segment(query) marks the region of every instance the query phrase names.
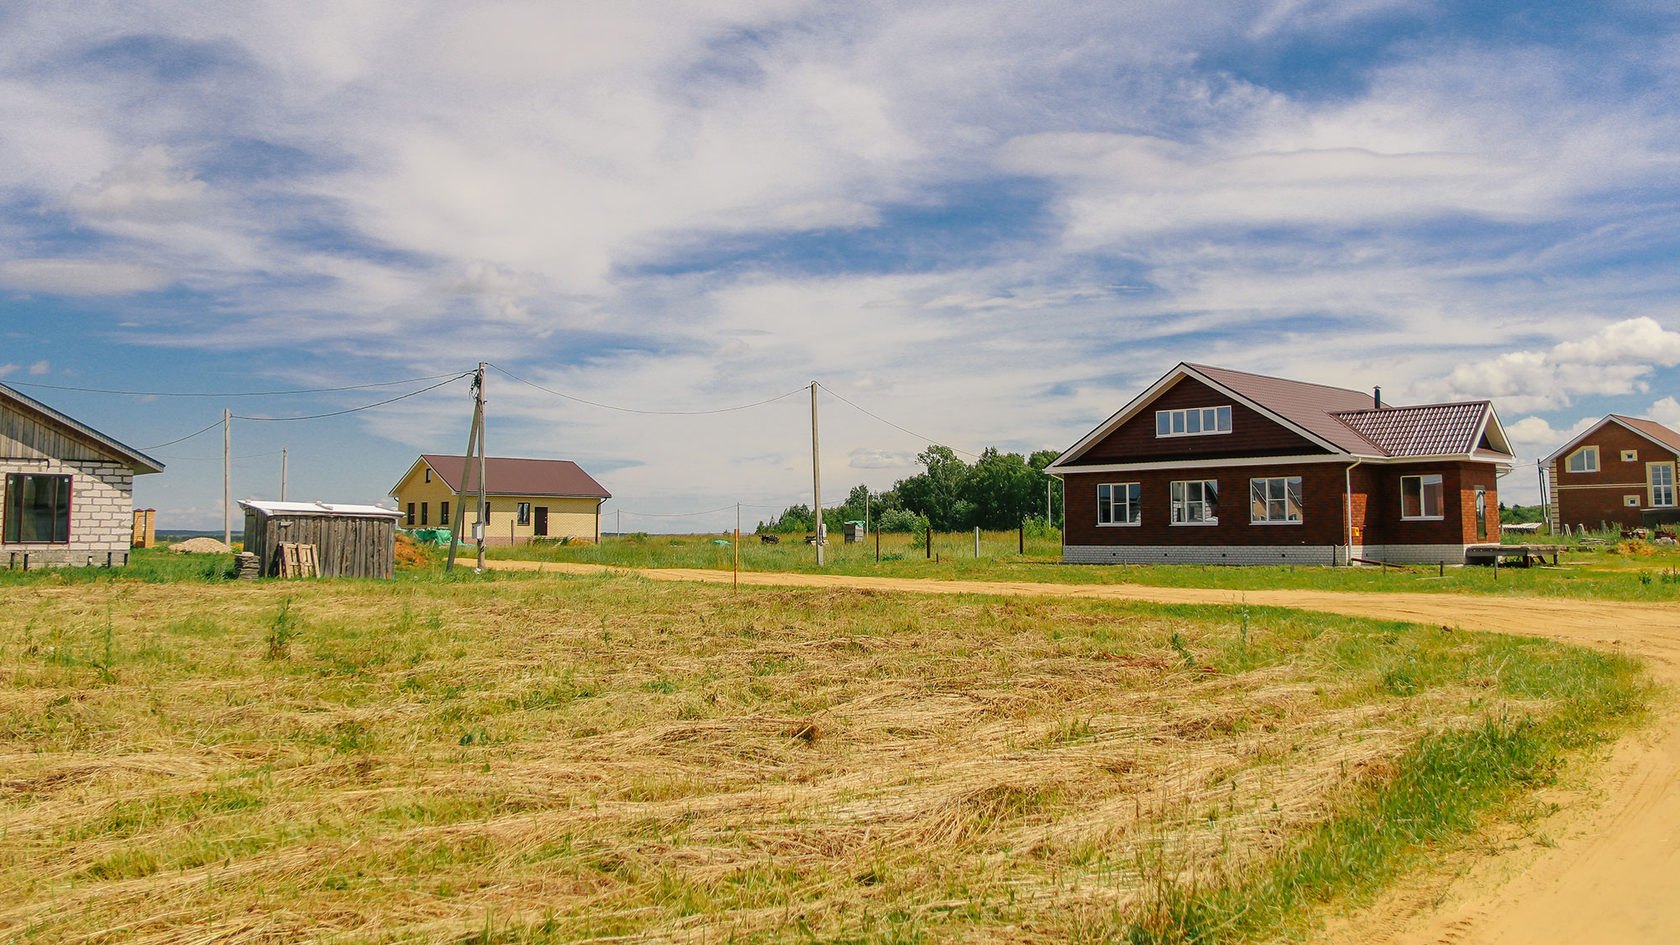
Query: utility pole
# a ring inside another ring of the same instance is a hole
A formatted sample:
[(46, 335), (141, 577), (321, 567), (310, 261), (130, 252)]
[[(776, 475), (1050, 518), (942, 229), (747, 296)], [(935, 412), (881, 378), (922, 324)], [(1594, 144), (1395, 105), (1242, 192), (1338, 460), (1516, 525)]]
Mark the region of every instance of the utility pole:
[(231, 547), (231, 436), (230, 432), (231, 412), (228, 408), (224, 408), (224, 544)]
[(486, 362), (480, 362), (478, 367), (477, 382), (478, 444), (478, 480), (479, 488), (477, 497), (479, 518), (477, 563), (475, 573), (482, 573), (485, 568), (485, 550), (489, 534), (489, 520), (487, 496), (485, 438), (486, 427), (484, 387)]
[(818, 443), (818, 427), (817, 382), (813, 380), (811, 384), (811, 424), (813, 463), (813, 482), (815, 513), (816, 564), (820, 567), (824, 565), (823, 528), (823, 513), (820, 489), (820, 459)]
[(737, 522), (734, 533), (734, 575), (733, 582), (734, 590), (738, 592), (739, 584), (740, 546), (741, 522), (741, 504), (736, 502)]
[(450, 549), (445, 571), (452, 571), (456, 560), (461, 531), (464, 524), (464, 504), (467, 476), (470, 469), (473, 450), (476, 442), (482, 442), (479, 435), (483, 417), (482, 385), (486, 363), (480, 362), (472, 386), (474, 409), (461, 476), (455, 491), (455, 506), (451, 530)]
[(615, 509), (615, 534), (619, 537), (623, 537), (622, 528), (622, 508), (618, 509)]
[(1052, 514), (1052, 492), (1053, 486), (1052, 482), (1047, 480), (1046, 485), (1046, 527), (1050, 527)]
[(282, 464), (280, 488), (280, 501), (284, 502), (286, 498), (287, 482), (287, 466), (288, 454), (287, 449), (282, 447)]

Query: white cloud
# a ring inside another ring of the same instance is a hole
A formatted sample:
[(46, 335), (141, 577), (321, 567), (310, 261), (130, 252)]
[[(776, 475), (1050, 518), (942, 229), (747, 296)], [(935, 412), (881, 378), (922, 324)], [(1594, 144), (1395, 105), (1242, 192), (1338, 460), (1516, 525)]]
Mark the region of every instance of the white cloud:
[(1519, 457), (1541, 457), (1549, 454), (1599, 421), (1602, 417), (1590, 416), (1581, 418), (1565, 429), (1554, 428), (1546, 419), (1535, 416), (1527, 416), (1516, 422), (1505, 424), (1505, 430)]
[(0, 364), (0, 377), (4, 377), (18, 370), (20, 366), (12, 363)]
[(50, 366), (49, 362), (45, 360), (41, 360), (30, 365), (28, 372), (31, 376), (41, 376), (50, 373)]
[(159, 290), (175, 282), (175, 275), (156, 267), (134, 263), (78, 259), (18, 259), (0, 263), (0, 285), (21, 291), (73, 295), (117, 295)]
[(1447, 387), (1460, 396), (1499, 398), (1501, 405), (1513, 410), (1543, 410), (1569, 406), (1582, 395), (1616, 395), (1643, 392), (1647, 387), (1646, 378), (1658, 367), (1670, 367), (1680, 364), (1680, 332), (1667, 330), (1653, 318), (1642, 317), (1611, 323), (1582, 340), (1561, 342), (1544, 351), (1526, 350), (1506, 353), (1487, 360), (1461, 365), (1446, 378)]
[(1646, 411), (1645, 416), (1673, 430), (1680, 431), (1680, 403), (1673, 395), (1656, 400)]
[(143, 149), (137, 156), (99, 175), (96, 179), (73, 189), (66, 202), (70, 209), (96, 220), (127, 220), (156, 223), (187, 219), (197, 215), (207, 190), (207, 185), (176, 164), (165, 148), (155, 145)]

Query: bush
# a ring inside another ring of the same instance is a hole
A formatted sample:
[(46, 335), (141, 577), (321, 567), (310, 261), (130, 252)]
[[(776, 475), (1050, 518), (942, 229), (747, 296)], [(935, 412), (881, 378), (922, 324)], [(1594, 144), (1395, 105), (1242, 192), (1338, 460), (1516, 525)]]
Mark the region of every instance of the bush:
[(930, 522), (925, 516), (903, 509), (887, 509), (881, 513), (877, 521), (880, 530), (884, 532), (924, 534)]

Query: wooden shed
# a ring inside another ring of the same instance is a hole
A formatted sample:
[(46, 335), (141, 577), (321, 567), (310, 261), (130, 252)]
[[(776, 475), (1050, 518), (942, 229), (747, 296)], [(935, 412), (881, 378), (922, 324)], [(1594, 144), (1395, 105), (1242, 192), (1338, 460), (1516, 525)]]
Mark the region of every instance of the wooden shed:
[(307, 544), (316, 546), (319, 574), (324, 577), (391, 577), (393, 572), (395, 533), (398, 511), (375, 506), (254, 500), (243, 500), (239, 503), (245, 511), (244, 550), (257, 554), (265, 577), (279, 574), (279, 552), (281, 543)]

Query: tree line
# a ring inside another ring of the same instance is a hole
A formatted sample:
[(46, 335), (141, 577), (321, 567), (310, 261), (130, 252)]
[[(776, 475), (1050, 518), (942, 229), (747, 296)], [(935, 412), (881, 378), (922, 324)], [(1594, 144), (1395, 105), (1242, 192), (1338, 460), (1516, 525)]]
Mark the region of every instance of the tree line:
[[(871, 493), (863, 483), (851, 488), (844, 502), (822, 511), (827, 530), (838, 535), (845, 521), (865, 521), (867, 503), (869, 525), (890, 532), (913, 532), (928, 528), (945, 532), (970, 529), (1007, 530), (1033, 521), (1045, 525), (1060, 523), (1062, 507), (1061, 483), (1042, 471), (1060, 454), (1054, 450), (1040, 450), (1025, 456), (988, 447), (973, 464), (966, 463), (948, 447), (931, 445), (916, 457), (924, 471), (899, 481), (885, 493)], [(758, 523), (757, 533), (812, 533), (816, 522), (808, 504), (787, 507), (777, 518)]]

